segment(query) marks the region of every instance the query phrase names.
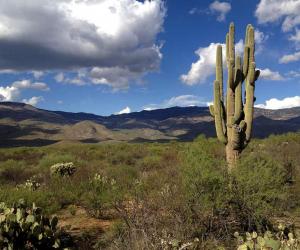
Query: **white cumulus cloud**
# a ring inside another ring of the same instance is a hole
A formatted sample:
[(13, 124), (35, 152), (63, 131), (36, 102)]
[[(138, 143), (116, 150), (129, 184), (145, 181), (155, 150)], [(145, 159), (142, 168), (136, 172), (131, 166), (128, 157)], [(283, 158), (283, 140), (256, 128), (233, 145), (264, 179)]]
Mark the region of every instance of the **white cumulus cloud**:
[(64, 81), (64, 77), (65, 78), (63, 73), (61, 72), (62, 73), (58, 73), (54, 78), (56, 81), (60, 83)]
[[(221, 45), (217, 43), (212, 43), (207, 47), (200, 48), (194, 53), (199, 56), (199, 60), (193, 63), (192, 63), (191, 67), (188, 73), (187, 74), (183, 74), (180, 78), (182, 82), (186, 83), (188, 85), (194, 85), (200, 83), (205, 83), (208, 77), (209, 77), (215, 73), (216, 55), (217, 45)], [(236, 45), (236, 51), (238, 54), (242, 54), (243, 50), (243, 40), (240, 40)], [(225, 44), (221, 44), (222, 45), (223, 61), (224, 64), (225, 62), (225, 55), (226, 53)]]
[(199, 11), (197, 8), (193, 8), (191, 9), (190, 9), (188, 13), (191, 15), (193, 15), (200, 12)]
[(14, 82), (9, 86), (4, 86), (6, 87), (0, 86), (0, 101), (15, 101), (19, 100), (22, 90), (27, 89), (33, 89), (43, 91), (47, 91), (50, 89), (49, 88), (46, 83), (40, 82), (33, 82), (33, 83), (29, 80), (24, 80), (20, 81), (16, 81)]
[(270, 109), (280, 109), (296, 107), (300, 106), (300, 96), (295, 96), (293, 97), (287, 97), (282, 99), (272, 98), (268, 100), (263, 104), (262, 104), (254, 105), (259, 108)]
[(214, 2), (210, 4), (209, 8), (212, 13), (216, 13), (218, 14), (217, 21), (221, 22), (224, 21), (225, 21), (227, 13), (231, 10), (231, 4), (227, 2), (214, 1)]
[[(263, 24), (270, 23), (282, 23), (282, 32), (290, 32), (294, 30), (296, 31), (294, 35), (289, 35), (289, 40), (295, 43), (296, 47), (299, 47), (300, 39), (300, 32), (298, 28), (297, 28), (300, 24), (300, 0), (260, 0), (259, 4), (258, 4), (256, 9), (255, 14), (259, 23)], [(282, 56), (279, 61), (281, 63), (288, 63), (294, 61), (298, 61), (300, 58), (300, 51), (295, 51), (294, 53)]]
[(181, 75), (181, 81), (189, 85), (194, 85), (198, 83), (203, 83), (210, 76), (214, 74), (215, 61), (215, 57), (216, 51), (218, 44), (216, 43), (211, 43), (208, 47), (200, 48), (195, 52), (199, 57), (198, 61), (192, 63), (191, 67), (188, 73), (186, 74)]
[(44, 72), (42, 71), (32, 71), (32, 75), (33, 75), (35, 79), (37, 79), (41, 78), (44, 74)]
[(182, 95), (174, 97), (173, 97), (162, 102), (163, 103), (157, 104), (150, 104), (143, 107), (144, 110), (150, 110), (166, 108), (178, 106), (180, 107), (197, 106), (208, 106), (208, 102), (205, 102), (201, 97), (193, 95)]
[(261, 31), (257, 29), (255, 29), (255, 41), (257, 44), (261, 44), (265, 42), (269, 37), (270, 36), (266, 35)]
[(61, 83), (71, 84), (80, 86), (88, 84), (92, 81), (88, 78), (87, 73), (88, 73), (87, 69), (80, 69), (80, 70), (69, 72), (66, 74), (62, 72), (59, 73), (54, 76), (54, 80), (55, 78), (56, 82)]
[(12, 87), (16, 87), (18, 89), (35, 89), (44, 91), (48, 91), (49, 89), (48, 85), (46, 83), (42, 82), (35, 82), (33, 83), (29, 80), (23, 80), (19, 81), (15, 81), (12, 85)]
[(129, 108), (127, 105), (127, 107), (116, 113), (120, 115), (121, 114), (127, 114), (131, 112), (130, 106)]
[(295, 34), (290, 36), (289, 39), (291, 41), (295, 42), (295, 43), (297, 46), (300, 42), (300, 30), (298, 29), (296, 29), (296, 33)]
[(268, 40), (269, 36), (269, 35), (264, 34), (263, 32), (258, 29), (255, 29), (255, 37), (256, 49), (256, 53), (261, 53), (263, 50), (265, 42)]
[(3, 87), (1, 85), (0, 90), (0, 100), (1, 102), (6, 101), (14, 101), (18, 98), (20, 94), (20, 90), (18, 88), (11, 86), (9, 86)]
[(294, 27), (295, 27), (300, 24), (300, 15), (296, 15), (294, 16), (287, 16), (284, 20), (283, 24), (282, 25), (282, 30), (285, 32), (291, 31), (293, 28)]
[(292, 70), (290, 70), (286, 75), (289, 77), (293, 78), (297, 78), (300, 77), (300, 71)]
[(44, 98), (41, 96), (34, 96), (28, 99), (23, 99), (22, 102), (30, 105), (35, 106), (40, 102), (44, 101)]
[(300, 59), (300, 50), (299, 52), (295, 52), (295, 53), (282, 56), (279, 60), (280, 63), (285, 64), (292, 62), (299, 61)]
[(296, 25), (300, 23), (299, 16), (300, 18), (300, 1), (296, 0), (261, 0), (257, 6), (255, 13), (259, 23), (271, 23), (282, 20), (283, 18), (283, 23), (282, 28), (285, 32), (289, 30)]
[(277, 71), (273, 71), (268, 68), (264, 68), (266, 69), (260, 69), (260, 78), (274, 81), (279, 81), (284, 80), (284, 77)]

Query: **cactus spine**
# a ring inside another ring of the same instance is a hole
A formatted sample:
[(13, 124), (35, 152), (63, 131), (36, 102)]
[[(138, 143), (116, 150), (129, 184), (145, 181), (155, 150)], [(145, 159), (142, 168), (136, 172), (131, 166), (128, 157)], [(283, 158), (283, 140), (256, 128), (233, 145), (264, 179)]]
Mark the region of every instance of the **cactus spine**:
[[(216, 131), (218, 139), (226, 145), (226, 157), (229, 168), (233, 167), (240, 154), (250, 141), (252, 128), (254, 106), (255, 96), (254, 98), (255, 81), (258, 79), (260, 71), (255, 69), (255, 52), (254, 29), (252, 25), (247, 25), (246, 33), (243, 60), (243, 65), (241, 56), (235, 54), (235, 43), (234, 39), (235, 29), (233, 22), (230, 25), (229, 31), (226, 36), (226, 60), (228, 72), (226, 98), (224, 98), (223, 89), (223, 69), (222, 46), (218, 44), (216, 55), (216, 79), (214, 82), (214, 104), (210, 108), (210, 113), (214, 116)], [(245, 84), (245, 100), (243, 103), (243, 94), (242, 87), (243, 81)]]

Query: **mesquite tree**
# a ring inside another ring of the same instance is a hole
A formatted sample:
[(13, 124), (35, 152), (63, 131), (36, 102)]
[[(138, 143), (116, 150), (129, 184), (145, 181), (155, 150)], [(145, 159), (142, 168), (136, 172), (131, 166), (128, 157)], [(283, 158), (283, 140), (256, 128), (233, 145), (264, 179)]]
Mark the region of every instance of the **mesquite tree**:
[[(216, 57), (216, 79), (214, 82), (214, 104), (210, 106), (210, 110), (215, 120), (215, 126), (218, 139), (226, 145), (226, 157), (229, 168), (233, 168), (240, 154), (250, 141), (252, 128), (255, 96), (254, 98), (255, 81), (259, 78), (260, 71), (255, 69), (255, 50), (254, 29), (252, 25), (248, 25), (246, 31), (243, 60), (243, 65), (241, 56), (235, 54), (235, 43), (234, 35), (235, 31), (234, 24), (230, 24), (229, 32), (226, 36), (226, 60), (228, 72), (227, 89), (225, 98), (223, 92), (223, 70), (222, 47), (220, 44), (217, 48)], [(243, 98), (243, 90), (242, 85), (244, 81), (245, 85), (245, 93)]]

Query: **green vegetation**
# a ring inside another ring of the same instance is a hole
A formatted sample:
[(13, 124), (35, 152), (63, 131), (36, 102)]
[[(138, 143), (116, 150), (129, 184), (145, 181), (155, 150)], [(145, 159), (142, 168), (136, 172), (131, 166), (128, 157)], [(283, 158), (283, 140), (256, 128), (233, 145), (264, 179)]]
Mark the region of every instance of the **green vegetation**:
[[(105, 223), (105, 227), (92, 231), (84, 230), (84, 221), (82, 221), (79, 232), (71, 232), (79, 249), (177, 249), (184, 246), (192, 246), (196, 249), (224, 249), (232, 249), (237, 245), (233, 236), (236, 231), (242, 234), (255, 231), (261, 236), (268, 230), (275, 232), (278, 220), (295, 221), (294, 234), (299, 237), (300, 188), (300, 133), (291, 134), (272, 136), (263, 140), (254, 139), (244, 151), (238, 167), (232, 171), (229, 179), (223, 148), (216, 139), (207, 139), (201, 136), (192, 142), (148, 143), (76, 144), (60, 144), (37, 148), (21, 148), (0, 149), (0, 200), (11, 207), (21, 198), (29, 204), (36, 203), (47, 216), (57, 215), (62, 226), (68, 231), (70, 226), (66, 218), (61, 213), (67, 214), (68, 219), (80, 220), (83, 211), (97, 224)], [(77, 170), (71, 175), (66, 177), (51, 174), (51, 165), (72, 161)]]
[(55, 216), (50, 219), (44, 216), (40, 208), (36, 207), (34, 203), (31, 207), (26, 206), (23, 200), (21, 200), (12, 207), (8, 207), (5, 203), (0, 203), (0, 245), (1, 249), (13, 250), (24, 249), (61, 249), (66, 247), (62, 241), (62, 233), (57, 228), (58, 219)]
[[(216, 59), (216, 79), (214, 82), (214, 105), (210, 106), (211, 114), (214, 116), (216, 131), (218, 139), (226, 145), (226, 158), (230, 169), (236, 165), (235, 163), (241, 152), (247, 145), (251, 138), (255, 96), (254, 98), (255, 81), (259, 78), (260, 71), (255, 69), (255, 50), (254, 27), (249, 24), (246, 30), (245, 43), (243, 59), (243, 65), (241, 56), (235, 54), (235, 28), (233, 22), (230, 25), (229, 31), (226, 36), (226, 59), (228, 72), (228, 76), (226, 96), (226, 100), (224, 99), (223, 88), (223, 70), (222, 47), (220, 44), (217, 48)], [(245, 103), (243, 103), (242, 85), (245, 81)]]
[(70, 162), (66, 163), (60, 163), (54, 164), (54, 165), (50, 167), (51, 173), (53, 175), (57, 175), (63, 177), (68, 177), (72, 176), (75, 172), (76, 171), (76, 167), (74, 166), (73, 162)]
[(237, 244), (239, 245), (238, 250), (257, 250), (264, 249), (281, 250), (298, 250), (300, 246), (299, 240), (295, 238), (293, 233), (287, 228), (282, 225), (279, 225), (278, 228), (279, 229), (275, 236), (271, 231), (266, 231), (263, 236), (259, 236), (256, 232), (251, 233), (247, 232), (245, 239), (237, 232), (233, 235), (237, 238)]

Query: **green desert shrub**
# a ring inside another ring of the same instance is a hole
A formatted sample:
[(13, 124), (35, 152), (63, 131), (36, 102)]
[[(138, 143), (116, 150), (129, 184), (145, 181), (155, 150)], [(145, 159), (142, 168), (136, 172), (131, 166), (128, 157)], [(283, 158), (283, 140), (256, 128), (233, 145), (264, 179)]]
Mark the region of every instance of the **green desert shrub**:
[(270, 218), (280, 211), (283, 211), (283, 208), (288, 201), (288, 187), (286, 181), (286, 171), (284, 166), (265, 155), (252, 153), (240, 159), (240, 162), (232, 174), (233, 176), (231, 206), (242, 219), (244, 226), (248, 227), (252, 225), (256, 227), (265, 223), (265, 220)]
[(105, 172), (108, 177), (108, 178), (112, 178), (116, 180), (118, 186), (124, 190), (125, 190), (129, 191), (132, 186), (133, 183), (139, 176), (138, 168), (136, 166), (122, 165), (117, 165), (119, 166), (114, 166), (107, 169)]
[(162, 157), (158, 155), (148, 155), (138, 161), (137, 165), (141, 172), (142, 171), (149, 171), (153, 170), (158, 169), (161, 167), (162, 163)]
[(249, 153), (242, 156), (237, 167), (233, 170), (231, 174), (227, 173), (226, 163), (215, 156), (215, 145), (213, 140), (200, 139), (196, 141), (187, 147), (183, 152), (184, 155), (182, 172), (187, 202), (192, 218), (199, 223), (198, 229), (201, 235), (206, 235), (212, 233), (218, 237), (225, 233), (230, 237), (230, 233), (236, 230), (252, 230), (257, 229), (261, 230), (267, 226), (272, 216), (278, 215), (289, 201), (288, 198), (288, 187), (286, 177), (286, 170), (283, 165), (275, 161), (267, 155), (262, 153)]
[(62, 178), (59, 176), (53, 176), (50, 181), (47, 187), (46, 188), (51, 195), (52, 199), (54, 199), (57, 204), (59, 204), (60, 208), (63, 208), (72, 204), (78, 204), (84, 192), (88, 192), (85, 188), (86, 182), (79, 183), (75, 183), (72, 178)]
[(19, 161), (10, 159), (10, 160), (5, 161), (0, 163), (0, 179), (1, 183), (9, 183), (18, 184), (23, 182), (30, 178), (35, 172), (32, 168), (26, 168), (26, 163), (23, 161)]
[(219, 232), (225, 235), (225, 227), (229, 226), (222, 222), (222, 221), (226, 222), (227, 213), (230, 194), (226, 169), (225, 164), (222, 160), (215, 157), (213, 152), (214, 146), (214, 142), (204, 139), (198, 140), (186, 147), (182, 154), (183, 159), (182, 172), (185, 197), (184, 201), (186, 204), (187, 221), (190, 221), (190, 237), (207, 238), (211, 233), (218, 237)]
[(112, 224), (110, 228), (111, 229), (107, 231), (98, 238), (94, 246), (95, 249), (118, 249), (118, 247), (119, 243), (119, 241), (123, 241), (122, 247), (120, 249), (125, 249), (125, 245), (123, 239), (127, 237), (124, 237), (128, 231), (127, 230), (125, 223), (121, 220), (115, 220)]
[(15, 147), (17, 148), (4, 148), (0, 149), (0, 161), (12, 160), (19, 161), (25, 161), (29, 164), (32, 165), (36, 165), (43, 156), (44, 154), (43, 150), (39, 148)]
[(93, 216), (97, 218), (102, 218), (109, 217), (109, 214), (107, 212), (111, 208), (114, 201), (115, 201), (117, 190), (116, 180), (112, 178), (108, 178), (107, 176), (100, 174), (96, 173), (90, 180), (86, 185), (86, 193), (83, 198), (85, 203), (88, 208), (89, 213)]
[(186, 165), (183, 170), (184, 178), (184, 183), (188, 200), (194, 203), (194, 205), (198, 207), (198, 209), (203, 208), (204, 210), (209, 209), (217, 208), (221, 209), (224, 204), (224, 201), (226, 201), (226, 191), (228, 188), (224, 169), (219, 165), (219, 162), (205, 154), (200, 152), (196, 149), (192, 149), (187, 151)]
[(51, 152), (51, 151), (45, 155), (39, 162), (38, 166), (43, 169), (46, 170), (51, 166), (57, 163), (66, 162), (74, 162), (75, 156), (67, 152), (61, 153), (55, 152)]
[(27, 188), (18, 188), (7, 185), (3, 186), (4, 185), (0, 186), (0, 201), (6, 202), (5, 203), (9, 206), (13, 206), (14, 203), (19, 200), (22, 199), (26, 200), (28, 204), (36, 203), (39, 207), (43, 208), (44, 213), (49, 214), (51, 214), (57, 212), (62, 206), (59, 199), (57, 199), (56, 195), (58, 194), (48, 189), (49, 188), (42, 187), (34, 191), (31, 190)]

